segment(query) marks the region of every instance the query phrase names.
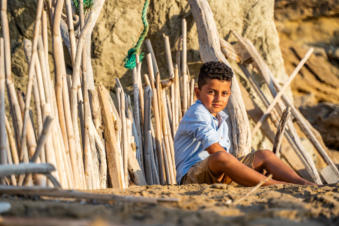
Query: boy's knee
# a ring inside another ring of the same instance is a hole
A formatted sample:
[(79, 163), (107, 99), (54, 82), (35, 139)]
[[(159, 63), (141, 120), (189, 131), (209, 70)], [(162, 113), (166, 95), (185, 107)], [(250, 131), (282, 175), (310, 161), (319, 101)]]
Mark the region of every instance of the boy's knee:
[(211, 155), (210, 154), (210, 158), (214, 163), (218, 163), (227, 164), (235, 159), (235, 157), (228, 153), (224, 151), (220, 151), (215, 153)]
[(275, 156), (273, 152), (269, 150), (263, 149), (265, 150), (258, 150), (255, 155), (255, 156), (261, 160), (265, 161), (266, 160), (271, 158)]

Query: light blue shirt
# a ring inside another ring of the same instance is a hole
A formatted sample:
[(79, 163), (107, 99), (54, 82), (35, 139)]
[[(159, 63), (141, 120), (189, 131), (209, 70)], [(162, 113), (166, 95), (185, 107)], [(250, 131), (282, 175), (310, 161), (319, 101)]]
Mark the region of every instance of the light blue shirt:
[(215, 143), (219, 143), (228, 153), (231, 145), (229, 130), (226, 120), (229, 116), (224, 112), (222, 111), (218, 113), (218, 117), (214, 117), (202, 103), (198, 99), (187, 111), (181, 121), (174, 140), (175, 154), (175, 158), (177, 174), (176, 178), (178, 185), (182, 178), (194, 164), (207, 158), (209, 154), (205, 149)]

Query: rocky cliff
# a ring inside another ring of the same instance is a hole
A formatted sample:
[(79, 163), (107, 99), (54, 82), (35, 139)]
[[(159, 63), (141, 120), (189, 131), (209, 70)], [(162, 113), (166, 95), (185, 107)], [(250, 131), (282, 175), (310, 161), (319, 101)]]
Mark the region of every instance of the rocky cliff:
[[(92, 55), (96, 81), (99, 81), (111, 87), (114, 77), (124, 77), (127, 83), (129, 75), (123, 65), (123, 60), (129, 48), (133, 47), (143, 29), (141, 21), (141, 12), (143, 5), (143, 1), (129, 0), (113, 0), (106, 1), (92, 38)], [(218, 28), (221, 37), (228, 38), (231, 30), (236, 31), (252, 41), (259, 50), (277, 77), (284, 78), (285, 74), (282, 56), (280, 50), (278, 37), (273, 18), (274, 1), (258, 1), (254, 0), (248, 1), (243, 0), (237, 1), (214, 0), (210, 3)], [(160, 0), (151, 2), (148, 14), (148, 18), (150, 26), (149, 36), (155, 49), (162, 75), (166, 76), (167, 71), (165, 66), (164, 47), (162, 34), (169, 35), (173, 53), (176, 44), (181, 34), (181, 19), (186, 18), (188, 26), (188, 58), (191, 74), (196, 74), (196, 65), (200, 60), (199, 56), (197, 35), (196, 28), (187, 1), (179, 0)], [(27, 67), (22, 49), (22, 38), (31, 38), (35, 11), (36, 0), (30, 0), (24, 1), (14, 0), (9, 2), (9, 6), (13, 61), (13, 73), (17, 76), (22, 76), (27, 73)]]
[(280, 38), (280, 44), (285, 64), (286, 71), (290, 74), (307, 49), (311, 47), (315, 48), (315, 52), (292, 84), (292, 91), (294, 95), (295, 104), (301, 107), (303, 113), (308, 119), (320, 132), (327, 146), (335, 150), (339, 150), (339, 127), (338, 123), (339, 95), (339, 7), (339, 1), (335, 0), (326, 1), (324, 0), (305, 0), (301, 1), (295, 0), (276, 0), (275, 9), (275, 19)]
[(298, 76), (292, 86), (297, 105), (313, 105), (319, 102), (329, 102), (338, 104), (339, 102), (339, 41), (339, 1), (335, 0), (305, 0), (301, 1), (295, 0), (276, 0), (275, 11), (275, 17), (280, 39), (280, 44), (283, 54), (285, 62), (285, 66), (288, 73), (292, 71), (298, 61), (303, 55), (309, 47), (315, 48), (315, 53), (301, 72), (301, 76)]
[[(275, 76), (282, 82), (287, 80), (286, 70), (289, 75), (300, 59), (310, 46), (315, 47), (315, 53), (293, 83), (292, 88), (297, 105), (314, 105), (320, 102), (331, 102), (335, 104), (339, 103), (338, 83), (339, 27), (338, 23), (339, 5), (337, 0), (327, 1), (305, 0), (301, 1), (293, 0), (271, 0), (267, 1), (247, 0), (230, 1), (224, 0), (209, 0), (220, 35), (231, 42), (235, 40), (230, 33), (232, 29), (252, 41), (270, 67)], [(130, 0), (107, 0), (101, 13), (92, 37), (92, 61), (95, 74), (95, 80), (108, 86), (113, 86), (115, 77), (120, 77), (127, 88), (131, 83), (131, 74), (123, 66), (123, 60), (130, 48), (134, 46), (143, 28), (141, 21), (141, 13), (144, 1)], [(164, 52), (163, 33), (169, 36), (172, 49), (172, 55), (175, 59), (175, 49), (181, 33), (181, 21), (184, 17), (187, 21), (188, 61), (190, 73), (196, 75), (200, 62), (196, 27), (187, 1), (181, 0), (157, 0), (150, 3), (148, 15), (148, 19), (150, 26), (149, 37), (155, 50), (161, 73), (163, 77), (168, 76)], [(8, 4), (12, 55), (12, 71), (17, 81), (17, 86), (24, 88), (25, 81), (28, 69), (23, 50), (23, 38), (32, 39), (33, 22), (35, 17), (36, 0), (10, 0)], [(276, 28), (275, 21), (278, 29), (279, 35)]]

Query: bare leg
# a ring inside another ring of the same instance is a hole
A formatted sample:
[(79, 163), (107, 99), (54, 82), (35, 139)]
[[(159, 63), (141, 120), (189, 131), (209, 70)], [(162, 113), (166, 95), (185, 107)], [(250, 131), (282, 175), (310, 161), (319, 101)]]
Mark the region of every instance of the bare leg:
[[(239, 161), (234, 156), (230, 154), (225, 151), (220, 151), (212, 154), (208, 157), (208, 166), (214, 175), (218, 177), (222, 175), (223, 173), (231, 178), (231, 179), (239, 184), (246, 186), (253, 186), (257, 184), (263, 180), (267, 178), (255, 170), (250, 168), (243, 164)], [(272, 179), (267, 182), (263, 185), (279, 184), (286, 183), (284, 182)]]
[(256, 152), (255, 153), (253, 164), (254, 169), (260, 172), (264, 169), (268, 171), (273, 177), (273, 179), (290, 183), (305, 185), (317, 185), (313, 183), (302, 178), (292, 169), (282, 161), (274, 155), (274, 153), (268, 150), (260, 150)]

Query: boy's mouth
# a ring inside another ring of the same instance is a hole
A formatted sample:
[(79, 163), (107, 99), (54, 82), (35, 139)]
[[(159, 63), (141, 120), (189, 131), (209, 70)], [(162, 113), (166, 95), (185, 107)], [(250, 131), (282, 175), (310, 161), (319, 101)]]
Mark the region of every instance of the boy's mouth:
[(222, 106), (221, 104), (212, 104), (213, 107), (218, 108)]

